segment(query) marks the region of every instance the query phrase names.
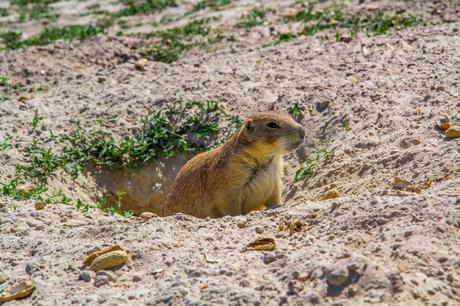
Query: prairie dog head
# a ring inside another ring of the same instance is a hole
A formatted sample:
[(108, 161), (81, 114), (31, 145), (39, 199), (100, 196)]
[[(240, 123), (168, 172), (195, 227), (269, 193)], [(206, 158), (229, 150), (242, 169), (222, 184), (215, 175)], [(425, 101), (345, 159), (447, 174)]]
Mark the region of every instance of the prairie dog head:
[(284, 114), (275, 112), (264, 112), (253, 114), (246, 119), (238, 135), (244, 142), (247, 147), (246, 152), (258, 158), (270, 158), (277, 155), (286, 154), (296, 150), (304, 141), (305, 129), (291, 118), (288, 114)]

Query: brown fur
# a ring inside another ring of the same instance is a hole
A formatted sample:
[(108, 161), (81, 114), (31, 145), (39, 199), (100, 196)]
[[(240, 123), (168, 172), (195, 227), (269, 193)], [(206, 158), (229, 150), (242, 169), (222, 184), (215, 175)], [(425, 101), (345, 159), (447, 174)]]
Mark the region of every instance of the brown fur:
[(288, 115), (271, 112), (255, 113), (247, 119), (240, 130), (236, 133), (223, 145), (215, 149), (196, 155), (183, 166), (176, 178), (164, 208), (164, 216), (179, 212), (199, 217), (220, 217), (226, 215), (236, 215), (245, 214), (254, 210), (260, 210), (281, 204), (283, 162), (281, 156), (295, 150), (303, 141), (305, 130)]

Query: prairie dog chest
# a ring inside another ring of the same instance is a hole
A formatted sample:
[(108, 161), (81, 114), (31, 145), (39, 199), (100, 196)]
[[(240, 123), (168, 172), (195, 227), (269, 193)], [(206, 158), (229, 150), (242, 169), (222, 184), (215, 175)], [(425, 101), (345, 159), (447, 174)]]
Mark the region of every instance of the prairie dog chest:
[(268, 203), (272, 200), (274, 193), (280, 192), (281, 186), (281, 179), (283, 168), (283, 163), (281, 157), (275, 157), (273, 161), (266, 165), (250, 169), (250, 175), (247, 182), (244, 185), (242, 189), (243, 205), (243, 210), (250, 210), (259, 209), (269, 206), (267, 205), (280, 204), (278, 203)]

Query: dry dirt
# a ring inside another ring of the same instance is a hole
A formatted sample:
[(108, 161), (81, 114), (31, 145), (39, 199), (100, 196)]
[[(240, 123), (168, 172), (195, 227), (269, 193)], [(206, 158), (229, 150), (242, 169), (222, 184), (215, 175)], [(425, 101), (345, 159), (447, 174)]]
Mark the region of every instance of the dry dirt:
[[(185, 99), (219, 101), (229, 115), (244, 117), (248, 113), (270, 109), (284, 111), (295, 102), (301, 102), (309, 109), (301, 120), (308, 133), (305, 145), (286, 159), (284, 207), (242, 216), (203, 220), (183, 215), (145, 220), (139, 217), (125, 218), (93, 209), (86, 213), (71, 206), (53, 205), (37, 211), (33, 202), (0, 198), (0, 280), (0, 291), (21, 278), (30, 278), (36, 283), (36, 291), (28, 298), (7, 303), (11, 305), (349, 305), (460, 305), (460, 139), (447, 139), (434, 124), (446, 114), (459, 126), (460, 118), (460, 3), (455, 1), (353, 1), (347, 4), (347, 10), (360, 12), (372, 5), (384, 11), (401, 11), (431, 18), (433, 23), (373, 37), (359, 35), (348, 43), (322, 39), (317, 35), (274, 46), (262, 46), (271, 34), (266, 24), (250, 31), (234, 30), (235, 42), (221, 43), (213, 50), (192, 50), (173, 65), (149, 61), (143, 70), (136, 69), (138, 38), (101, 36), (82, 42), (63, 43), (0, 53), (0, 75), (7, 75), (24, 85), (20, 90), (4, 92), (6, 99), (0, 102), (0, 140), (11, 134), (15, 144), (29, 143), (37, 137), (30, 125), (36, 109), (40, 111), (43, 123), (58, 133), (71, 130), (78, 119), (85, 126), (95, 126), (101, 118), (106, 128), (118, 139), (131, 135), (142, 117), (151, 111), (164, 109), (166, 100), (177, 95)], [(156, 211), (152, 204), (160, 196), (156, 184), (160, 180), (165, 191), (186, 157), (182, 156), (165, 163), (162, 169), (152, 166), (140, 170), (102, 173), (88, 172), (74, 181), (65, 176), (51, 180), (49, 188), (63, 190), (69, 197), (91, 202), (100, 193), (122, 189), (132, 197), (130, 207), (137, 211)], [(84, 269), (81, 262), (90, 251), (116, 243), (122, 245), (130, 257), (129, 263), (118, 269), (95, 273)], [(334, 157), (320, 165), (314, 175), (296, 183), (292, 180), (300, 162), (312, 156), (317, 149), (324, 146), (334, 150)], [(0, 183), (11, 179), (16, 164), (24, 160), (20, 149), (0, 150)], [(247, 244), (261, 237), (275, 237), (275, 251), (243, 251)], [(418, 193), (394, 189), (396, 175), (419, 186), (432, 179), (432, 185)], [(253, 1), (241, 1), (216, 13), (229, 17), (219, 21), (224, 24), (237, 11), (239, 15), (253, 5)], [(320, 200), (331, 188), (340, 191), (339, 199)], [(282, 226), (300, 220), (294, 232)], [(186, 11), (191, 2), (187, 2), (173, 12)]]

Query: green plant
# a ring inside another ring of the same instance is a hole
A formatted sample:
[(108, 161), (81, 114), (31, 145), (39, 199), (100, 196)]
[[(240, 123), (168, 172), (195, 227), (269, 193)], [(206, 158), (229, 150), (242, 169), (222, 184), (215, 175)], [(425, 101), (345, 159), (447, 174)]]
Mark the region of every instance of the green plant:
[(12, 0), (11, 2), (17, 7), (19, 14), (19, 22), (26, 22), (34, 20), (46, 19), (49, 21), (56, 21), (58, 16), (58, 15), (53, 8), (49, 6), (49, 5), (58, 1), (59, 0)]
[(129, 0), (124, 0), (122, 1), (126, 6), (117, 12), (112, 14), (112, 17), (118, 18), (120, 17), (136, 15), (141, 14), (148, 14), (156, 12), (164, 9), (170, 7), (177, 6), (176, 0), (143, 0), (139, 1)]
[[(385, 34), (392, 28), (398, 30), (425, 23), (422, 19), (411, 15), (407, 16), (397, 15), (390, 16), (380, 12), (370, 15), (355, 15), (343, 12), (338, 9), (330, 10), (314, 11), (312, 5), (306, 10), (299, 11), (295, 14), (282, 17), (285, 22), (299, 22), (306, 23), (301, 34), (307, 36), (315, 34), (321, 31), (330, 29), (335, 30), (335, 37), (336, 41), (342, 41), (342, 34), (338, 29), (349, 29), (352, 36), (359, 32), (364, 32), (370, 35), (380, 35)], [(279, 38), (274, 43), (285, 42)], [(296, 37), (294, 35), (288, 38), (289, 40)]]
[(27, 39), (21, 40), (21, 33), (15, 32), (9, 32), (1, 33), (0, 36), (4, 45), (7, 49), (16, 49), (35, 46), (40, 46), (52, 43), (58, 40), (62, 40), (69, 41), (78, 40), (82, 41), (95, 36), (104, 30), (103, 29), (92, 26), (71, 25), (60, 28), (46, 28), (36, 36)]
[(158, 61), (166, 63), (171, 63), (177, 61), (184, 52), (194, 47), (208, 43), (195, 38), (198, 36), (203, 37), (208, 35), (210, 30), (208, 23), (212, 20), (211, 18), (195, 19), (182, 27), (178, 27), (167, 30), (144, 35), (145, 38), (155, 38), (160, 40), (150, 48), (144, 52), (147, 57), (155, 61)]
[[(97, 208), (108, 213), (112, 215), (116, 214), (126, 218), (131, 218), (134, 214), (135, 213), (131, 210), (122, 210), (122, 197), (124, 193), (125, 192), (117, 191), (114, 196), (115, 196), (115, 200), (112, 206), (107, 203), (107, 198), (103, 198), (98, 200), (96, 203), (96, 208)], [(82, 202), (77, 200), (77, 208), (84, 207)]]
[(216, 10), (222, 7), (223, 6), (230, 4), (232, 1), (233, 0), (200, 0), (193, 6), (192, 10), (193, 12), (201, 10), (207, 8), (209, 8), (213, 10)]
[(289, 33), (284, 33), (280, 34), (276, 40), (271, 44), (276, 45), (288, 42), (296, 38), (297, 36), (296, 34), (288, 32)]
[(10, 31), (6, 32), (1, 32), (0, 34), (0, 38), (3, 45), (4, 45), (6, 49), (17, 49), (21, 47), (21, 39), (22, 33), (18, 32)]
[(8, 10), (4, 8), (0, 8), (0, 17), (4, 17), (9, 16), (9, 12)]
[(391, 16), (386, 15), (380, 12), (370, 17), (365, 17), (362, 22), (366, 31), (375, 35), (379, 35), (386, 34), (388, 30), (392, 28), (396, 28), (398, 30), (404, 29), (416, 25), (422, 24), (425, 22), (420, 18), (412, 15), (406, 16), (397, 15)]
[(32, 120), (32, 125), (33, 129), (37, 129), (38, 128), (38, 124), (40, 120), (40, 118), (38, 114), (38, 109), (36, 109), (34, 113), (33, 122)]
[(301, 105), (297, 102), (296, 101), (293, 105), (289, 106), (287, 110), (290, 115), (293, 116), (298, 116), (302, 115), (305, 110), (305, 107)]
[(249, 13), (249, 14), (243, 16), (240, 21), (236, 24), (236, 27), (243, 28), (251, 28), (262, 24), (266, 19), (267, 10), (263, 8), (253, 8)]
[(11, 142), (13, 138), (12, 136), (7, 134), (3, 142), (0, 142), (0, 151), (10, 149), (14, 148)]
[(325, 160), (326, 161), (332, 158), (334, 154), (335, 153), (331, 150), (326, 148), (320, 148), (315, 153), (313, 158), (302, 161), (298, 170), (296, 170), (294, 178), (294, 182), (298, 182), (306, 177), (311, 176), (317, 171), (318, 164), (319, 164), (321, 160)]

